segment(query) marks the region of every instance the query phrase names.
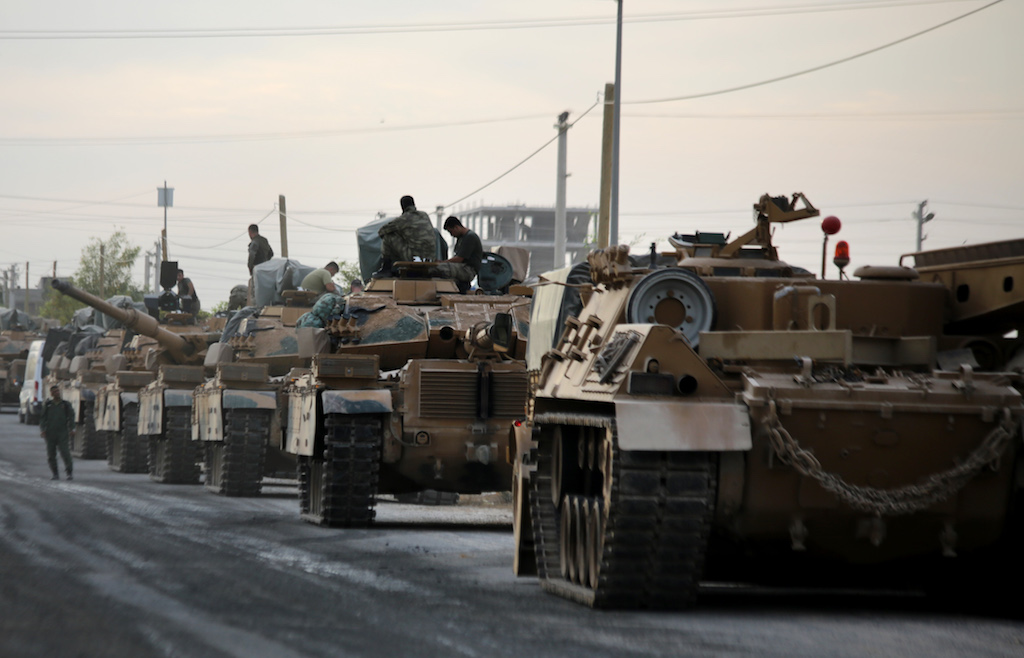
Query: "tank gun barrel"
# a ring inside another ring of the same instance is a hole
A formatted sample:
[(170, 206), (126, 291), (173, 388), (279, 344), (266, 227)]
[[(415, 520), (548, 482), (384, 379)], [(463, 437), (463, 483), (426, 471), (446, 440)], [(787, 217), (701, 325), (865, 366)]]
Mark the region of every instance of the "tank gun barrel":
[(193, 344), (184, 338), (160, 326), (157, 320), (150, 315), (141, 313), (134, 308), (124, 309), (115, 306), (98, 297), (76, 288), (68, 282), (53, 278), (51, 286), (56, 290), (105, 314), (115, 319), (127, 328), (154, 339), (168, 350), (178, 360), (183, 360), (195, 350)]

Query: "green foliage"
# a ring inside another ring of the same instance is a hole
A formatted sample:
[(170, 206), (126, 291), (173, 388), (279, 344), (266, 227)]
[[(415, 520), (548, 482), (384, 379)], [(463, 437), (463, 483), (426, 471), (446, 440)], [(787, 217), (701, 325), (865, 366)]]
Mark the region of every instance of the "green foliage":
[(215, 315), (220, 312), (228, 310), (229, 303), (227, 301), (219, 302), (212, 307), (208, 313), (204, 310), (200, 310), (200, 317), (207, 317)]
[[(44, 303), (40, 310), (40, 315), (45, 318), (49, 318), (57, 320), (63, 325), (69, 323), (75, 311), (86, 306), (68, 296), (61, 293), (52, 288), (48, 288), (44, 293)], [(68, 281), (74, 284), (73, 280)]]
[(350, 263), (344, 260), (336, 259), (339, 266), (339, 272), (334, 278), (342, 284), (342, 292), (347, 294), (352, 280), (361, 277), (358, 262), (354, 263)]
[(142, 291), (132, 280), (132, 271), (141, 248), (130, 244), (124, 231), (119, 228), (105, 241), (93, 237), (83, 249), (79, 266), (74, 276), (77, 287), (104, 299), (117, 295), (127, 295), (139, 302), (142, 298)]

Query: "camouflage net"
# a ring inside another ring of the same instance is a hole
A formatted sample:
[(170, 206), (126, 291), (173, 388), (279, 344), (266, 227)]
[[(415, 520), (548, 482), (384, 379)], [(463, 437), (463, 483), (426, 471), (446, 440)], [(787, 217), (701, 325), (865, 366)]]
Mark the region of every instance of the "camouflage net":
[(316, 302), (311, 310), (301, 316), (296, 323), (296, 327), (304, 327), (325, 328), (330, 320), (338, 318), (342, 316), (346, 302), (344, 298), (333, 294), (325, 294)]

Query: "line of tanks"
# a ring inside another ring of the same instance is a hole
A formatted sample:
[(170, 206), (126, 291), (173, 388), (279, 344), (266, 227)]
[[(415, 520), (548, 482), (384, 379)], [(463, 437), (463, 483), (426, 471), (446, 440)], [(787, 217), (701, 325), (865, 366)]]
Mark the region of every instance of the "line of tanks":
[[(530, 297), (459, 295), (452, 282), (427, 278), (376, 279), (332, 316), (322, 329), (294, 328), (300, 306), (270, 307), (214, 334), (124, 319), (139, 335), (109, 333), (63, 382), (68, 400), (81, 400), (81, 453), (87, 453), (90, 421), (104, 438), (111, 468), (144, 468), (162, 482), (198, 482), (201, 461), (207, 486), (227, 495), (254, 495), (271, 453), (291, 460), (299, 481), (301, 517), (326, 526), (365, 526), (373, 521), (375, 495), (431, 489), (459, 492), (513, 489), (516, 574), (537, 577), (546, 591), (601, 608), (682, 608), (693, 604), (700, 584), (715, 581), (788, 584), (921, 585), (948, 593), (999, 585), (1012, 592), (1022, 584), (1015, 560), (1024, 546), (1024, 447), (1021, 440), (1024, 301), (1024, 239), (914, 254), (914, 266), (863, 267), (839, 280), (819, 279), (780, 260), (772, 241), (773, 225), (820, 215), (799, 192), (791, 198), (764, 196), (754, 206), (755, 228), (736, 239), (715, 232), (672, 236), (673, 253), (634, 256), (624, 246), (592, 251), (587, 263), (542, 277)], [(140, 436), (148, 440), (147, 460), (131, 451)], [(95, 397), (95, 421), (83, 402)]]
[[(312, 309), (314, 295), (301, 291), (284, 292), (284, 304), (243, 310), (222, 325), (163, 324), (146, 312), (114, 306), (61, 280), (52, 281), (53, 288), (117, 320), (123, 327), (93, 338), (89, 349), (76, 349), (74, 336), (51, 359), (51, 380), (76, 410), (78, 421), (72, 452), (83, 458), (105, 458), (113, 471), (146, 473), (160, 483), (199, 484), (229, 497), (259, 495), (264, 476), (298, 477), (302, 518), (332, 526), (365, 526), (373, 521), (376, 495), (431, 491), (470, 494), (511, 489), (511, 466), (506, 456), (509, 422), (522, 417), (528, 387), (524, 363), (529, 299), (517, 294), (460, 295), (452, 280), (413, 277), (372, 280), (363, 293), (344, 298), (329, 296)], [(295, 326), (313, 310), (333, 306), (315, 326)]]

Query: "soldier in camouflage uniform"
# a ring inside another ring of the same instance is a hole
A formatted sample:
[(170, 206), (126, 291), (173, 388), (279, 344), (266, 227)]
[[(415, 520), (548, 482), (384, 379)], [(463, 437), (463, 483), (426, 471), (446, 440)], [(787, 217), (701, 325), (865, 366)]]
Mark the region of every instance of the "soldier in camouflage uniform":
[(380, 275), (388, 276), (393, 263), (399, 261), (411, 261), (418, 257), (423, 260), (431, 261), (435, 259), (437, 250), (436, 234), (428, 214), (417, 210), (412, 196), (403, 196), (400, 201), (403, 214), (392, 220), (379, 229), (378, 233), (382, 241)]
[(71, 405), (66, 401), (62, 400), (59, 387), (53, 386), (50, 390), (51, 397), (44, 403), (40, 419), (40, 434), (46, 443), (47, 459), (54, 480), (58, 479), (58, 472), (57, 455), (58, 449), (65, 467), (67, 480), (72, 480), (73, 466), (69, 447), (70, 437), (73, 437), (75, 429), (75, 414)]

